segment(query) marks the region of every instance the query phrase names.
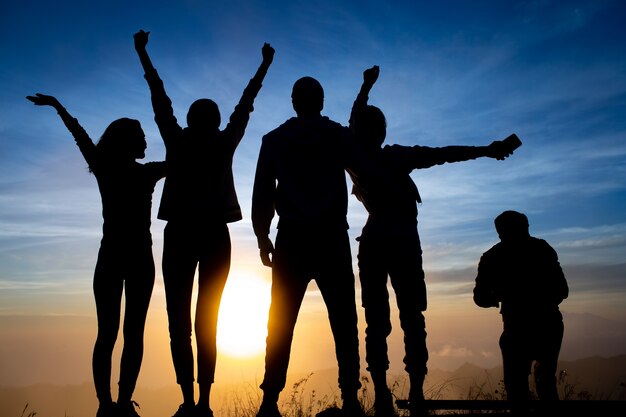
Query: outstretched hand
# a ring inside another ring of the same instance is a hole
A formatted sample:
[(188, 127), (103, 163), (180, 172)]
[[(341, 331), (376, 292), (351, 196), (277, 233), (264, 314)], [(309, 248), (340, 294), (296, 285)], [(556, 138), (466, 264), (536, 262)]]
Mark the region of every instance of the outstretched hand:
[(36, 93), (35, 96), (26, 96), (26, 100), (27, 99), (35, 104), (35, 105), (42, 106), (48, 105), (58, 109), (61, 105), (60, 103), (54, 96), (46, 95), (40, 93)]
[(493, 158), (500, 160), (504, 160), (514, 152), (514, 150), (521, 146), (521, 142), (516, 134), (510, 134), (506, 139), (493, 141), (487, 148), (487, 156)]
[(145, 32), (144, 30), (140, 30), (133, 35), (135, 47), (137, 49), (141, 48), (145, 48), (148, 42), (148, 39), (150, 32)]
[(264, 43), (262, 50), (263, 61), (271, 63), (272, 62), (275, 51), (273, 47), (268, 43)]
[(364, 84), (368, 85), (369, 86), (373, 86), (375, 82), (376, 82), (379, 75), (379, 66), (375, 65), (375, 66), (365, 70), (363, 74), (363, 78)]

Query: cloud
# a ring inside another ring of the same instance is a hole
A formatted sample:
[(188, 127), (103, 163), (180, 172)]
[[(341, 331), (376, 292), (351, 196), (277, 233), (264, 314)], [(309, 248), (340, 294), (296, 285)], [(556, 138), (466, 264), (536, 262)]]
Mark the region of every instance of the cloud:
[[(456, 358), (470, 358), (474, 357), (474, 352), (466, 347), (461, 347), (449, 345), (444, 345), (439, 351), (429, 352), (430, 355), (437, 356), (444, 358), (449, 358), (447, 357)], [(489, 355), (485, 355), (486, 357), (491, 356)]]

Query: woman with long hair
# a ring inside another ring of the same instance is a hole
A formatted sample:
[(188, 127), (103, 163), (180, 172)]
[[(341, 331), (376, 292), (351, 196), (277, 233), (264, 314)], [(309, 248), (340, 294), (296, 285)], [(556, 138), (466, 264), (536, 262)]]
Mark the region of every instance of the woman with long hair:
[[(145, 136), (139, 121), (127, 118), (117, 119), (108, 126), (96, 145), (76, 119), (70, 115), (55, 97), (42, 94), (25, 97), (38, 106), (50, 106), (55, 109), (74, 138), (91, 172), (97, 180), (102, 202), (103, 232), (93, 279), (93, 285), (97, 314), (98, 331), (93, 353), (92, 364), (94, 383), (99, 403), (96, 417), (122, 416), (137, 417), (132, 398), (143, 357), (143, 340), (146, 317), (155, 279), (155, 267), (152, 250), (151, 221), (152, 196), (157, 182), (165, 176), (165, 162), (140, 163), (135, 160), (144, 158), (146, 146)], [(112, 355), (120, 325), (122, 293), (126, 296), (123, 330), (124, 343), (120, 367), (119, 389), (117, 403), (112, 401), (110, 382)]]

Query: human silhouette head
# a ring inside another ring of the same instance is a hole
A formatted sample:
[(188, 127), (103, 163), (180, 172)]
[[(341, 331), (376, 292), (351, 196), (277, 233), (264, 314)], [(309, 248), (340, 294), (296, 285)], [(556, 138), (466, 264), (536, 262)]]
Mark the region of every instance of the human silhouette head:
[(516, 241), (529, 236), (529, 223), (526, 215), (513, 210), (509, 210), (503, 212), (495, 218), (494, 222), (496, 230), (501, 241), (505, 242)]
[(378, 107), (371, 105), (367, 105), (358, 116), (354, 122), (354, 134), (364, 148), (374, 150), (380, 148), (386, 137), (386, 128), (387, 126), (386, 119), (383, 112)]
[(292, 104), (295, 111), (298, 116), (304, 116), (319, 115), (323, 109), (324, 93), (322, 86), (317, 80), (308, 76), (306, 76), (299, 79), (294, 83), (292, 91)]
[(189, 108), (187, 115), (187, 126), (193, 131), (204, 133), (212, 133), (217, 130), (218, 130), (221, 123), (221, 118), (218, 106), (212, 99), (201, 98), (193, 102)]
[(129, 160), (142, 159), (145, 155), (145, 150), (147, 146), (144, 132), (139, 121), (134, 119), (125, 118), (121, 118), (112, 122), (105, 130), (98, 142), (96, 147), (100, 155), (103, 159)]

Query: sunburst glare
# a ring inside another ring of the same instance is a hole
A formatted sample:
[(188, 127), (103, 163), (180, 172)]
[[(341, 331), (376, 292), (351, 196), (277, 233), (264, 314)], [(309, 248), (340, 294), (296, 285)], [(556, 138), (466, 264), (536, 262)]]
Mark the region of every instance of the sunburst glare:
[(267, 332), (267, 321), (270, 298), (270, 283), (252, 273), (239, 273), (235, 272), (230, 275), (223, 293), (219, 315), (217, 337), (218, 350), (222, 353), (235, 357), (250, 357), (260, 354), (264, 351)]

